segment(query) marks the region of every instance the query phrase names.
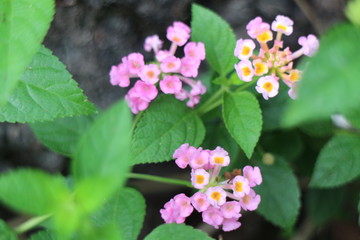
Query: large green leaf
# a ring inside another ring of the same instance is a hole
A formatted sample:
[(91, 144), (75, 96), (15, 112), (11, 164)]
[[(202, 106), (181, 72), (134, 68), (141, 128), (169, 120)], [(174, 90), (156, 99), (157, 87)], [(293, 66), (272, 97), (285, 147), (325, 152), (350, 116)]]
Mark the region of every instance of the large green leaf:
[(348, 135), (337, 135), (332, 138), (324, 147), (321, 151), (316, 163), (314, 170), (313, 175), (311, 179), (310, 186), (315, 187), (333, 187), (337, 186), (342, 185), (360, 176), (360, 137), (356, 136)]
[(360, 69), (358, 65), (360, 61), (360, 55), (355, 53), (360, 52), (360, 28), (349, 24), (342, 24), (331, 29), (320, 41), (320, 49), (316, 56), (303, 64), (307, 64), (307, 68), (304, 73), (299, 89), (299, 95), (298, 99), (290, 104), (285, 116), (284, 122), (287, 126), (298, 124), (302, 122), (325, 118), (335, 113), (346, 113), (357, 107), (360, 100), (360, 94), (358, 93), (359, 83)]
[(232, 136), (237, 142), (244, 151), (249, 159), (250, 158), (257, 143), (259, 139), (261, 131), (262, 125), (262, 119), (261, 110), (259, 104), (257, 100), (251, 93), (247, 92), (242, 92), (240, 93), (225, 93), (223, 100), (223, 116), (225, 124), (229, 132)]
[(54, 121), (38, 122), (30, 124), (31, 128), (35, 134), (38, 140), (50, 149), (54, 151), (67, 156), (71, 156), (75, 150), (76, 144), (79, 139), (82, 135), (88, 128), (95, 119), (95, 115), (84, 115), (80, 116), (55, 119)]
[(1, 218), (0, 220), (0, 240), (16, 240), (18, 239), (14, 231), (10, 228), (7, 225)]
[(42, 231), (40, 232), (39, 232), (35, 234), (31, 235), (30, 240), (57, 240), (57, 237), (56, 239), (55, 233), (54, 233), (50, 231)]
[(165, 224), (161, 225), (152, 231), (144, 240), (177, 240), (181, 239), (185, 240), (186, 239), (207, 240), (211, 240), (214, 238), (211, 238), (205, 233), (199, 230), (195, 229), (190, 226), (189, 226), (182, 224), (178, 224), (175, 223), (171, 224)]
[(276, 156), (275, 163), (272, 165), (266, 165), (262, 163), (258, 163), (263, 177), (263, 181), (261, 185), (257, 186), (255, 190), (261, 197), (261, 202), (257, 211), (272, 223), (283, 228), (287, 228), (294, 225), (298, 215), (300, 206), (300, 190), (295, 176), (283, 160)]
[(54, 0), (1, 0), (0, 3), (0, 75), (1, 86), (0, 91), (0, 105), (4, 104), (7, 99), (16, 85), (17, 81), (30, 62), (33, 56), (39, 48), (42, 41), (49, 27), (54, 14)]
[(77, 146), (72, 163), (72, 172), (77, 183), (77, 197), (87, 211), (91, 211), (103, 202), (106, 197), (112, 193), (124, 183), (126, 175), (130, 168), (130, 147), (131, 115), (127, 104), (123, 101), (121, 101), (99, 116), (81, 138)]
[(202, 42), (205, 44), (206, 52), (206, 59), (212, 68), (221, 75), (225, 75), (234, 68), (234, 65), (237, 61), (234, 55), (234, 51), (236, 43), (236, 38), (234, 33), (228, 23), (219, 16), (213, 12), (207, 9), (193, 3), (192, 8), (192, 19), (191, 24), (192, 34), (192, 40), (195, 41)]
[(97, 211), (93, 216), (93, 221), (95, 222), (96, 226), (101, 227), (108, 224), (113, 223), (120, 228), (124, 239), (129, 240), (136, 240), (139, 233), (141, 229), (145, 214), (145, 201), (142, 195), (134, 189), (126, 188), (116, 193), (99, 211)]
[(42, 47), (34, 57), (30, 65), (22, 76), (16, 88), (4, 106), (0, 110), (0, 121), (17, 122), (30, 122), (50, 120), (60, 117), (70, 116), (94, 113), (96, 110), (93, 104), (87, 101), (86, 97), (68, 72), (63, 64), (47, 49)]
[(133, 135), (132, 146), (133, 164), (146, 163), (153, 163), (166, 161), (171, 159), (174, 152), (181, 144), (188, 143), (193, 146), (198, 146), (202, 141), (205, 134), (205, 130), (202, 121), (195, 113), (195, 112), (185, 106), (185, 104), (175, 99), (171, 96), (160, 96), (152, 104), (138, 123)]
[(58, 176), (52, 176), (41, 171), (30, 169), (20, 169), (5, 173), (0, 176), (0, 200), (10, 207), (18, 211), (36, 215), (41, 215), (51, 213), (66, 201), (68, 194), (66, 185), (64, 179)]

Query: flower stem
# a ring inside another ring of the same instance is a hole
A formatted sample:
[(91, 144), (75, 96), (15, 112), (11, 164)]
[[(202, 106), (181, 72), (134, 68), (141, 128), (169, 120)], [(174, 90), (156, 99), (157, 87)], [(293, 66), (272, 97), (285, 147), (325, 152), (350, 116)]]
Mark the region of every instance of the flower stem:
[(227, 88), (223, 86), (209, 98), (198, 110), (199, 114), (202, 115), (206, 113), (216, 107), (221, 104), (222, 99), (222, 95), (223, 93)]
[(132, 134), (138, 122), (142, 116), (143, 115), (143, 111), (139, 112), (135, 117), (131, 128), (131, 132)]
[(152, 181), (165, 183), (178, 185), (185, 186), (191, 188), (193, 188), (192, 184), (188, 181), (176, 179), (171, 179), (171, 178), (155, 176), (151, 175), (135, 173), (132, 173), (128, 174), (129, 179), (130, 178), (137, 179), (149, 180)]
[(18, 234), (20, 234), (28, 231), (46, 220), (52, 216), (52, 214), (49, 214), (45, 215), (34, 217), (28, 220), (15, 228), (15, 232)]

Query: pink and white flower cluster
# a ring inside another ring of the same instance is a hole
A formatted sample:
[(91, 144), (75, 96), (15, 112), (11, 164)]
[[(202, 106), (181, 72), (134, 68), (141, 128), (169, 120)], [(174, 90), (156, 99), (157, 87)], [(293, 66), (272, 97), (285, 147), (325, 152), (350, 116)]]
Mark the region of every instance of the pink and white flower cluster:
[[(155, 99), (158, 94), (157, 83), (164, 94), (174, 94), (175, 98), (183, 101), (188, 99), (187, 104), (188, 107), (193, 107), (200, 102), (200, 96), (206, 92), (206, 88), (199, 79), (198, 81), (192, 79), (197, 77), (199, 68), (201, 61), (205, 59), (205, 48), (203, 43), (199, 42), (188, 42), (191, 30), (187, 25), (181, 22), (174, 22), (172, 26), (168, 27), (166, 36), (168, 40), (172, 42), (169, 50), (165, 50), (161, 49), (163, 43), (157, 35), (150, 36), (146, 38), (144, 46), (145, 51), (154, 51), (156, 60), (150, 64), (145, 64), (143, 55), (139, 53), (132, 53), (127, 56), (122, 58), (122, 62), (115, 66), (112, 66), (110, 73), (110, 81), (112, 85), (117, 85), (121, 87), (128, 87), (130, 84), (130, 78), (138, 78), (133, 86), (128, 92), (125, 98), (133, 113), (136, 114), (140, 111), (147, 109), (151, 101)], [(184, 57), (180, 58), (174, 56), (178, 46), (184, 46)]]
[(174, 152), (173, 156), (177, 165), (183, 169), (190, 165), (191, 169), (191, 182), (195, 189), (200, 189), (193, 196), (189, 197), (182, 193), (177, 195), (164, 205), (164, 208), (160, 210), (161, 216), (166, 223), (183, 223), (188, 216), (195, 210), (201, 213), (203, 221), (208, 224), (214, 226), (217, 230), (221, 225), (222, 231), (231, 231), (238, 228), (242, 225), (239, 220), (241, 216), (241, 210), (248, 211), (253, 211), (257, 209), (261, 199), (252, 188), (262, 183), (262, 176), (259, 167), (245, 166), (242, 170), (234, 170), (233, 173), (226, 173), (224, 178), (219, 175), (221, 168), (229, 165), (230, 161), (228, 154), (223, 148), (219, 147), (213, 150), (209, 150), (200, 148), (196, 148), (185, 143)]
[[(234, 55), (240, 59), (239, 63), (235, 64), (235, 68), (238, 75), (241, 80), (248, 82), (252, 81), (255, 76), (259, 77), (257, 83), (256, 90), (263, 95), (264, 99), (275, 97), (278, 93), (279, 89), (279, 78), (290, 88), (288, 93), (291, 98), (296, 99), (296, 89), (301, 76), (301, 71), (293, 68), (293, 60), (303, 55), (309, 56), (313, 56), (316, 52), (319, 46), (319, 40), (313, 35), (303, 36), (298, 39), (301, 48), (294, 52), (290, 51), (289, 47), (283, 48), (283, 42), (281, 38), (283, 34), (289, 36), (293, 31), (293, 21), (286, 16), (278, 15), (271, 25), (262, 21), (262, 17), (257, 17), (249, 22), (246, 28), (249, 35), (252, 39), (239, 39), (236, 44)], [(254, 54), (255, 45), (254, 38), (260, 46), (259, 55)], [(273, 31), (277, 33), (271, 49), (267, 43), (273, 40)]]

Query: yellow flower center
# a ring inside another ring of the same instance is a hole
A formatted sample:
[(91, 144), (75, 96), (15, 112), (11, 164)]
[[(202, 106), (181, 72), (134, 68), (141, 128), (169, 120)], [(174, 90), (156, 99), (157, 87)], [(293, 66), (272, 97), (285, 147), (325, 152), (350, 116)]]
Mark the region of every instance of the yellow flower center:
[(300, 75), (298, 71), (294, 70), (296, 71), (292, 71), (290, 74), (290, 76), (289, 76), (291, 81), (294, 82), (300, 79)]
[(145, 74), (150, 78), (153, 78), (155, 75), (153, 71), (149, 71)]
[(242, 70), (243, 74), (245, 77), (250, 75), (251, 73), (251, 71), (249, 67), (244, 67), (240, 70)]
[(171, 69), (175, 67), (175, 64), (173, 62), (169, 62), (167, 65), (167, 68)]
[(268, 92), (270, 92), (273, 88), (273, 84), (269, 82), (266, 82), (263, 86), (264, 89)]
[(210, 196), (211, 198), (217, 201), (220, 201), (221, 195), (221, 193), (219, 192), (213, 192)]
[(272, 35), (270, 31), (264, 31), (264, 32), (260, 34), (257, 36), (257, 40), (260, 42), (267, 42), (271, 40), (272, 40)]
[(256, 75), (261, 75), (265, 73), (266, 71), (266, 69), (265, 64), (258, 62), (260, 63), (256, 63), (255, 66), (255, 71)]
[(249, 54), (251, 50), (251, 48), (247, 46), (244, 46), (242, 50), (242, 53), (240, 54), (245, 55), (249, 55)]
[(196, 175), (196, 183), (198, 184), (202, 184), (204, 182), (205, 178), (203, 175)]
[(182, 40), (178, 37), (176, 36), (175, 36), (171, 39), (175, 42), (178, 43)]
[(224, 157), (215, 157), (214, 159), (214, 163), (217, 164), (223, 164), (224, 162)]
[(235, 191), (238, 192), (242, 192), (243, 190), (243, 183), (241, 182), (236, 182), (235, 185)]
[(279, 24), (278, 23), (277, 28), (284, 31), (284, 33), (287, 29), (287, 27), (283, 25)]

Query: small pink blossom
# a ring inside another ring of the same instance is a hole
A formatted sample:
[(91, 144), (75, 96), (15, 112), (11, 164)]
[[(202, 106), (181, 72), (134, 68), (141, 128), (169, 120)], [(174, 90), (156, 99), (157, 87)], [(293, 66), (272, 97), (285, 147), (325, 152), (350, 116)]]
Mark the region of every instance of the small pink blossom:
[(185, 57), (181, 59), (181, 65), (180, 72), (183, 76), (188, 77), (197, 77), (198, 73), (198, 69), (200, 65), (200, 60), (193, 58), (189, 57)]
[(240, 197), (240, 198), (244, 196), (249, 193), (250, 189), (249, 183), (247, 179), (245, 177), (241, 176), (237, 176), (232, 180), (233, 184), (233, 192), (236, 197)]
[(195, 81), (197, 82), (190, 87), (192, 87), (190, 91), (190, 94), (194, 96), (199, 95), (201, 95), (205, 94), (206, 90), (206, 88), (202, 83), (201, 81)]
[(179, 46), (183, 46), (187, 41), (190, 37), (190, 31), (188, 27), (184, 24), (179, 22), (175, 22), (173, 26), (169, 26), (167, 30), (167, 36), (166, 34), (167, 39), (176, 44)]
[(288, 36), (293, 32), (293, 21), (289, 18), (285, 16), (279, 15), (278, 15), (273, 23), (272, 22), (271, 28), (273, 31), (280, 32)]
[(290, 89), (289, 88), (288, 95), (291, 97), (289, 98), (296, 99), (298, 95), (297, 87), (297, 85), (295, 82)]
[(222, 205), (220, 209), (222, 213), (222, 215), (226, 218), (238, 218), (241, 216), (240, 212), (241, 208), (240, 203), (237, 201), (228, 201)]
[(154, 85), (146, 83), (140, 80), (138, 80), (135, 84), (133, 88), (129, 90), (128, 94), (131, 95), (136, 96), (134, 95), (139, 96), (145, 100), (150, 101), (151, 101), (157, 96), (158, 92), (157, 88)]
[(136, 94), (131, 95), (127, 94), (125, 97), (125, 99), (129, 106), (133, 114), (137, 114), (140, 111), (142, 111), (148, 108), (149, 104), (149, 101), (147, 100), (145, 100)]
[(194, 208), (199, 212), (203, 212), (203, 211), (207, 210), (210, 205), (211, 204), (207, 201), (207, 197), (204, 193), (200, 192), (196, 192), (191, 198), (191, 202)]
[(184, 222), (186, 218), (180, 216), (180, 212), (181, 210), (179, 206), (175, 201), (174, 199), (169, 200), (164, 206), (164, 207), (165, 208), (160, 210), (161, 216), (166, 223), (175, 223), (175, 222), (179, 224)]
[(257, 38), (258, 36), (259, 35), (270, 29), (270, 25), (267, 23), (263, 22), (261, 17), (256, 17), (256, 18), (252, 20), (248, 23), (246, 27), (248, 35), (252, 38)]
[(151, 35), (153, 36), (148, 36), (145, 40), (144, 47), (145, 51), (150, 52), (152, 49), (156, 54), (160, 48), (161, 49), (163, 43), (164, 42), (159, 39), (158, 35)]
[(239, 39), (238, 41), (237, 39), (236, 46), (233, 54), (241, 60), (247, 60), (252, 56), (255, 45), (254, 41), (250, 39)]
[(210, 206), (208, 209), (203, 212), (202, 213), (202, 218), (204, 222), (208, 224), (213, 226), (214, 228), (218, 229), (219, 227), (223, 222), (224, 218), (221, 213), (220, 210), (214, 207)]
[(183, 101), (188, 98), (189, 95), (187, 91), (183, 89), (180, 90), (180, 91), (174, 94), (176, 99)]
[(178, 69), (179, 71), (181, 65), (181, 61), (180, 59), (175, 57), (176, 56), (168, 56), (162, 61), (160, 66), (161, 70), (165, 73), (178, 72)]
[(191, 157), (189, 164), (191, 168), (196, 169), (201, 168), (203, 167), (209, 163), (209, 159), (210, 155), (208, 151), (203, 151), (202, 148), (199, 148), (196, 152), (195, 151)]
[(262, 182), (262, 176), (260, 170), (260, 168), (256, 166), (255, 167), (249, 166), (245, 166), (243, 169), (243, 176), (248, 179), (250, 188), (251, 187), (255, 187), (256, 185), (260, 185)]
[(155, 58), (156, 56), (156, 60), (160, 62), (160, 63), (166, 58), (170, 56), (172, 56), (170, 52), (166, 50), (161, 50), (157, 52)]
[(210, 162), (212, 165), (227, 166), (229, 165), (230, 161), (230, 159), (228, 155), (228, 152), (223, 149), (224, 148), (218, 147), (215, 150), (211, 151)]
[(190, 42), (186, 44), (184, 48), (185, 57), (192, 58), (196, 60), (205, 60), (205, 47), (203, 43), (201, 42), (196, 43), (194, 42)]
[(225, 203), (226, 201), (226, 193), (221, 187), (217, 186), (215, 187), (209, 187), (206, 192), (205, 195), (206, 193), (208, 201), (212, 206), (216, 207), (219, 207)]
[(182, 83), (178, 76), (174, 76), (166, 75), (164, 79), (160, 81), (160, 89), (166, 94), (173, 94), (179, 92), (182, 88)]
[(174, 198), (175, 203), (179, 206), (180, 210), (180, 216), (185, 218), (189, 216), (193, 211), (193, 207), (192, 207), (190, 198), (185, 195), (185, 194), (182, 193), (177, 195)]
[(173, 155), (173, 158), (176, 159), (175, 162), (178, 166), (179, 167), (183, 169), (186, 168), (189, 163), (191, 155), (197, 150), (195, 147), (191, 146), (190, 147), (188, 143), (186, 143), (182, 145), (176, 150), (175, 151)]
[(173, 24), (173, 25), (175, 28), (179, 28), (182, 29), (190, 35), (191, 31), (190, 27), (184, 23), (179, 21), (175, 21)]
[(120, 63), (119, 65), (111, 67), (110, 76), (110, 81), (112, 85), (118, 85), (121, 87), (128, 87), (130, 84), (130, 79), (128, 70), (127, 66), (123, 63)]
[(313, 56), (317, 51), (319, 47), (319, 42), (317, 38), (317, 37), (312, 34), (311, 34), (307, 36), (308, 37), (303, 36), (298, 39), (298, 43), (302, 46), (302, 51), (304, 55), (309, 56)]
[(190, 93), (189, 98), (189, 99), (187, 103), (185, 104), (189, 107), (192, 108), (200, 102), (200, 96), (196, 95), (191, 95)]
[(231, 218), (229, 219), (224, 219), (223, 223), (222, 230), (226, 232), (232, 231), (240, 227), (241, 225), (241, 224), (238, 220), (237, 218)]
[(139, 74), (138, 74), (141, 79), (142, 80), (146, 83), (150, 84), (154, 84), (159, 81), (159, 77), (160, 71), (157, 65), (155, 64), (148, 64), (150, 65), (145, 65), (142, 69)]
[(193, 186), (198, 189), (203, 189), (209, 182), (209, 178), (210, 176), (208, 172), (203, 169), (193, 169), (193, 170), (191, 173), (191, 181)]
[(277, 95), (278, 93), (279, 88), (279, 84), (277, 80), (274, 76), (270, 75), (272, 76), (266, 76), (259, 78), (258, 82), (257, 83), (256, 90), (263, 95), (263, 98), (267, 100)]
[(127, 56), (128, 64), (129, 72), (132, 74), (138, 74), (141, 70), (145, 63), (144, 62), (144, 58), (142, 54), (138, 53), (132, 53)]
[(261, 200), (261, 199), (260, 195), (257, 195), (253, 189), (250, 189), (249, 193), (244, 196), (240, 199), (240, 204), (241, 206), (244, 210), (253, 211), (257, 209), (259, 204)]
[(252, 77), (254, 76), (254, 71), (251, 62), (248, 60), (243, 60), (236, 64), (235, 63), (235, 67), (237, 74), (242, 81), (248, 82), (252, 81)]

